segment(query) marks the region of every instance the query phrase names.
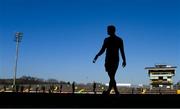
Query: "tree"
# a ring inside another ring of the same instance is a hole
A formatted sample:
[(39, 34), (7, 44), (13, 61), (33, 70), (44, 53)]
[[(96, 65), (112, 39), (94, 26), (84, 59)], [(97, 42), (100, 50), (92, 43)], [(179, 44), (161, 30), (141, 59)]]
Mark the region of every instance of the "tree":
[(58, 80), (54, 79), (50, 78), (52, 79), (48, 79), (47, 82), (49, 84), (58, 84), (59, 83)]
[(180, 79), (177, 83), (178, 86), (180, 86)]
[(179, 85), (180, 83), (180, 79), (178, 83)]
[(16, 81), (20, 84), (40, 84), (44, 82), (44, 80), (36, 77), (27, 76), (23, 76), (21, 77)]

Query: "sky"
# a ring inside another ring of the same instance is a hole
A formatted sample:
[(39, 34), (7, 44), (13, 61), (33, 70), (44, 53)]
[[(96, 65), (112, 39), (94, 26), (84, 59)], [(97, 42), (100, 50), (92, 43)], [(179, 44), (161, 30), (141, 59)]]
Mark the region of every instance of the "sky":
[(176, 74), (174, 78), (175, 83), (180, 80), (180, 69), (179, 71), (180, 63), (180, 0), (0, 0), (0, 78), (13, 78), (14, 74), (15, 56), (16, 43), (14, 42), (15, 32), (24, 32), (22, 40), (19, 46), (19, 55), (18, 62), (17, 77), (24, 76), (22, 75), (37, 77), (45, 79), (53, 78), (59, 80), (81, 83), (95, 82), (108, 83), (109, 79), (104, 67), (104, 63), (105, 53), (99, 57), (95, 64), (92, 62), (94, 57), (99, 51), (105, 38), (108, 37), (106, 30), (108, 25), (116, 25), (116, 34), (124, 40), (124, 46), (127, 64), (125, 68), (122, 68), (122, 58), (120, 58), (120, 62), (116, 77), (116, 81), (119, 83), (130, 83), (135, 85), (140, 84), (149, 84), (149, 79), (147, 71), (144, 67), (152, 67), (156, 64), (166, 64), (178, 67), (176, 69)]

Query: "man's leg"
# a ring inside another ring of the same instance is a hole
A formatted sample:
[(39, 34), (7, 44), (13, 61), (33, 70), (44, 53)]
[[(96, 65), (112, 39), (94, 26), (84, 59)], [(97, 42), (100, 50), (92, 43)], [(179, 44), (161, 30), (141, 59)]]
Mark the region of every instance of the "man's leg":
[(109, 85), (107, 92), (110, 93), (111, 89), (112, 91), (113, 85), (113, 79), (110, 72), (108, 72), (109, 78), (110, 78)]
[(116, 85), (116, 81), (114, 81), (113, 87), (115, 91), (116, 94), (119, 94), (119, 92)]
[(106, 70), (110, 79), (109, 84), (108, 91), (107, 89), (106, 93), (109, 94), (113, 87), (116, 93), (118, 93), (118, 91), (116, 85), (115, 76), (118, 66), (118, 62), (106, 62), (105, 65)]
[(116, 94), (119, 94), (118, 89), (116, 85), (115, 75), (118, 68), (119, 62), (118, 60), (115, 64), (113, 71), (113, 75), (114, 73), (113, 78), (114, 78), (113, 87), (115, 91)]
[(108, 72), (109, 80), (110, 78), (109, 85), (107, 92), (110, 92), (112, 89), (116, 84), (115, 80), (115, 76), (114, 72)]
[(115, 75), (116, 72), (111, 72), (113, 73), (108, 73), (110, 78), (109, 87), (108, 91), (111, 91), (112, 89), (113, 87), (115, 92), (117, 94), (119, 94), (116, 84)]

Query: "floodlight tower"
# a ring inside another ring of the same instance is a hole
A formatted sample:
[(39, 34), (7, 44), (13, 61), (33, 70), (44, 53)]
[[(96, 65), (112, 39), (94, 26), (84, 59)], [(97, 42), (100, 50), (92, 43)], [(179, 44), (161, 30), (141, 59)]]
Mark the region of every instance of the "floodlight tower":
[(18, 57), (19, 45), (20, 41), (21, 42), (23, 34), (22, 32), (16, 32), (15, 36), (16, 48), (16, 55), (15, 60), (14, 73), (13, 87), (14, 88), (16, 88), (16, 78), (17, 68)]

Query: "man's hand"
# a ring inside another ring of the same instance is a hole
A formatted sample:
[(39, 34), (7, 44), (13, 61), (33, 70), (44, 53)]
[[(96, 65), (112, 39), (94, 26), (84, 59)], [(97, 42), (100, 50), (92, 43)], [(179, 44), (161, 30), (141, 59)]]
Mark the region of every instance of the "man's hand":
[(122, 67), (124, 68), (126, 66), (126, 62), (124, 61), (123, 60)]
[(98, 57), (97, 55), (96, 55), (93, 61), (93, 63), (95, 63)]
[(93, 62), (94, 63), (97, 61), (94, 59)]

